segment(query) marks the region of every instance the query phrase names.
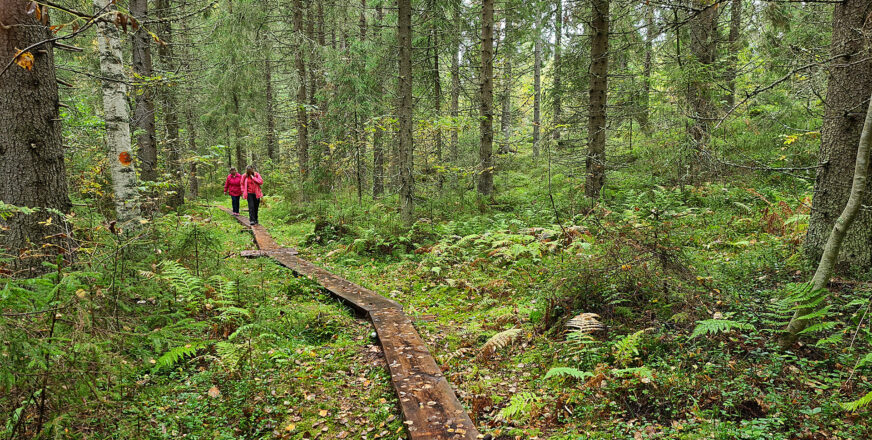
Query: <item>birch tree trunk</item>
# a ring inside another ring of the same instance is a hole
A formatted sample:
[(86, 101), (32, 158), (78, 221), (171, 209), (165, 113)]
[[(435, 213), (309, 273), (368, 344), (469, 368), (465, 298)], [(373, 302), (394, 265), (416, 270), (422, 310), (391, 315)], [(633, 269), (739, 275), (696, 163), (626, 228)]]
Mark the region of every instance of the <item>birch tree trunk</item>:
[[(106, 126), (106, 140), (109, 152), (109, 158), (113, 187), (115, 208), (118, 221), (122, 223), (132, 222), (132, 226), (136, 226), (136, 221), (140, 216), (137, 179), (131, 153), (131, 141), (127, 95), (126, 77), (123, 70), (122, 53), (118, 28), (107, 19), (103, 19), (97, 22), (97, 38), (101, 72), (104, 115)], [(107, 6), (110, 0), (94, 0), (93, 4), (97, 10), (116, 11), (115, 5)]]
[[(867, 189), (870, 155), (872, 148), (872, 97), (870, 97), (865, 119), (858, 146), (850, 195), (844, 208), (835, 222), (832, 230), (829, 235), (816, 271), (811, 282), (813, 291), (826, 288), (838, 258), (842, 244), (863, 203)], [(808, 320), (800, 318), (814, 312), (813, 306), (798, 307), (786, 329), (786, 334), (781, 343), (782, 348), (787, 348), (795, 342), (799, 333), (809, 325)]]

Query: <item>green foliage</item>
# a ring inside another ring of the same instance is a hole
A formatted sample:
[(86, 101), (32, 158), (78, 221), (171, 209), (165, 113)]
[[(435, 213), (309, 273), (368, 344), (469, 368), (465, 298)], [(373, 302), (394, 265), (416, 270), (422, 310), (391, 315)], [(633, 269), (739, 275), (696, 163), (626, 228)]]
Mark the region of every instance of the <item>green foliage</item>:
[(195, 342), (172, 348), (157, 359), (152, 370), (155, 374), (156, 373), (162, 370), (168, 370), (173, 368), (183, 360), (192, 357), (200, 350), (208, 346), (209, 342)]
[(516, 421), (521, 422), (527, 419), (535, 408), (540, 399), (534, 394), (530, 392), (522, 392), (512, 396), (508, 405), (499, 411), (499, 417), (506, 420)]
[(755, 330), (754, 326), (750, 324), (726, 319), (709, 319), (707, 320), (697, 321), (697, 324), (690, 337), (695, 338), (708, 335), (713, 335), (730, 332), (734, 330)]
[(585, 379), (593, 376), (593, 374), (589, 372), (580, 370), (570, 367), (554, 367), (549, 369), (544, 378), (548, 379), (552, 377), (570, 377), (576, 379)]

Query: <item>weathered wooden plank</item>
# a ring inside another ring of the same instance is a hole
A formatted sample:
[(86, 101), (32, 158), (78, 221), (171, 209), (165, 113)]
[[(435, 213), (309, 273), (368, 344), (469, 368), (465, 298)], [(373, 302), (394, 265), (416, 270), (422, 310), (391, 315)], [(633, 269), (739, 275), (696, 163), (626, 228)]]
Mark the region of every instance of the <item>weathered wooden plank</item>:
[(297, 256), (295, 250), (279, 246), (261, 224), (251, 227), (247, 219), (241, 216), (235, 216), (239, 222), (252, 228), (255, 241), (260, 251), (250, 251), (245, 256), (268, 256), (295, 272), (315, 280), (333, 294), (369, 316), (376, 330), (390, 370), (392, 383), (399, 398), (407, 430), (412, 440), (468, 440), (491, 437), (480, 435), (410, 320), (404, 313), (400, 304), (333, 274)]

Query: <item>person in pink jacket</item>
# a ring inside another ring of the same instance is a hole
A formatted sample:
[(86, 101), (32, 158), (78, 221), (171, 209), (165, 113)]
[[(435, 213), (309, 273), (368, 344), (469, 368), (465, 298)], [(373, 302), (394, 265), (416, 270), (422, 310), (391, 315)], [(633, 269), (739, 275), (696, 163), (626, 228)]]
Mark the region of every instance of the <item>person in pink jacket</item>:
[(255, 171), (253, 166), (249, 165), (246, 170), (241, 183), (243, 195), (246, 199), (248, 204), (250, 225), (258, 225), (258, 212), (260, 200), (263, 196), (261, 186), (263, 183), (263, 179), (260, 174)]
[(237, 172), (236, 167), (230, 167), (230, 173), (225, 180), (224, 189), (224, 194), (230, 196), (232, 201), (232, 210), (234, 215), (238, 215), (240, 208), (240, 198), (242, 195), (242, 182), (243, 176)]

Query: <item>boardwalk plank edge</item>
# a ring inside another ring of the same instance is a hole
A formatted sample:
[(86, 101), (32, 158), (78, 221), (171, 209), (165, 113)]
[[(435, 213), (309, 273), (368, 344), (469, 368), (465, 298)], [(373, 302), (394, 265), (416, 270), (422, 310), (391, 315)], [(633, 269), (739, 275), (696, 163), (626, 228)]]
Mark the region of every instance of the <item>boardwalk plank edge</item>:
[[(249, 227), (259, 250), (242, 252), (245, 257), (269, 257), (300, 275), (312, 278), (332, 294), (366, 314), (375, 328), (389, 368), (392, 384), (398, 397), (408, 435), (413, 440), (466, 440), (491, 438), (479, 433), (409, 318), (404, 312), (401, 304), (335, 275), (297, 256), (297, 250), (280, 246), (262, 225), (251, 226), (247, 218), (237, 215), (236, 219), (243, 225)], [(224, 211), (232, 214), (228, 208), (220, 207)]]

